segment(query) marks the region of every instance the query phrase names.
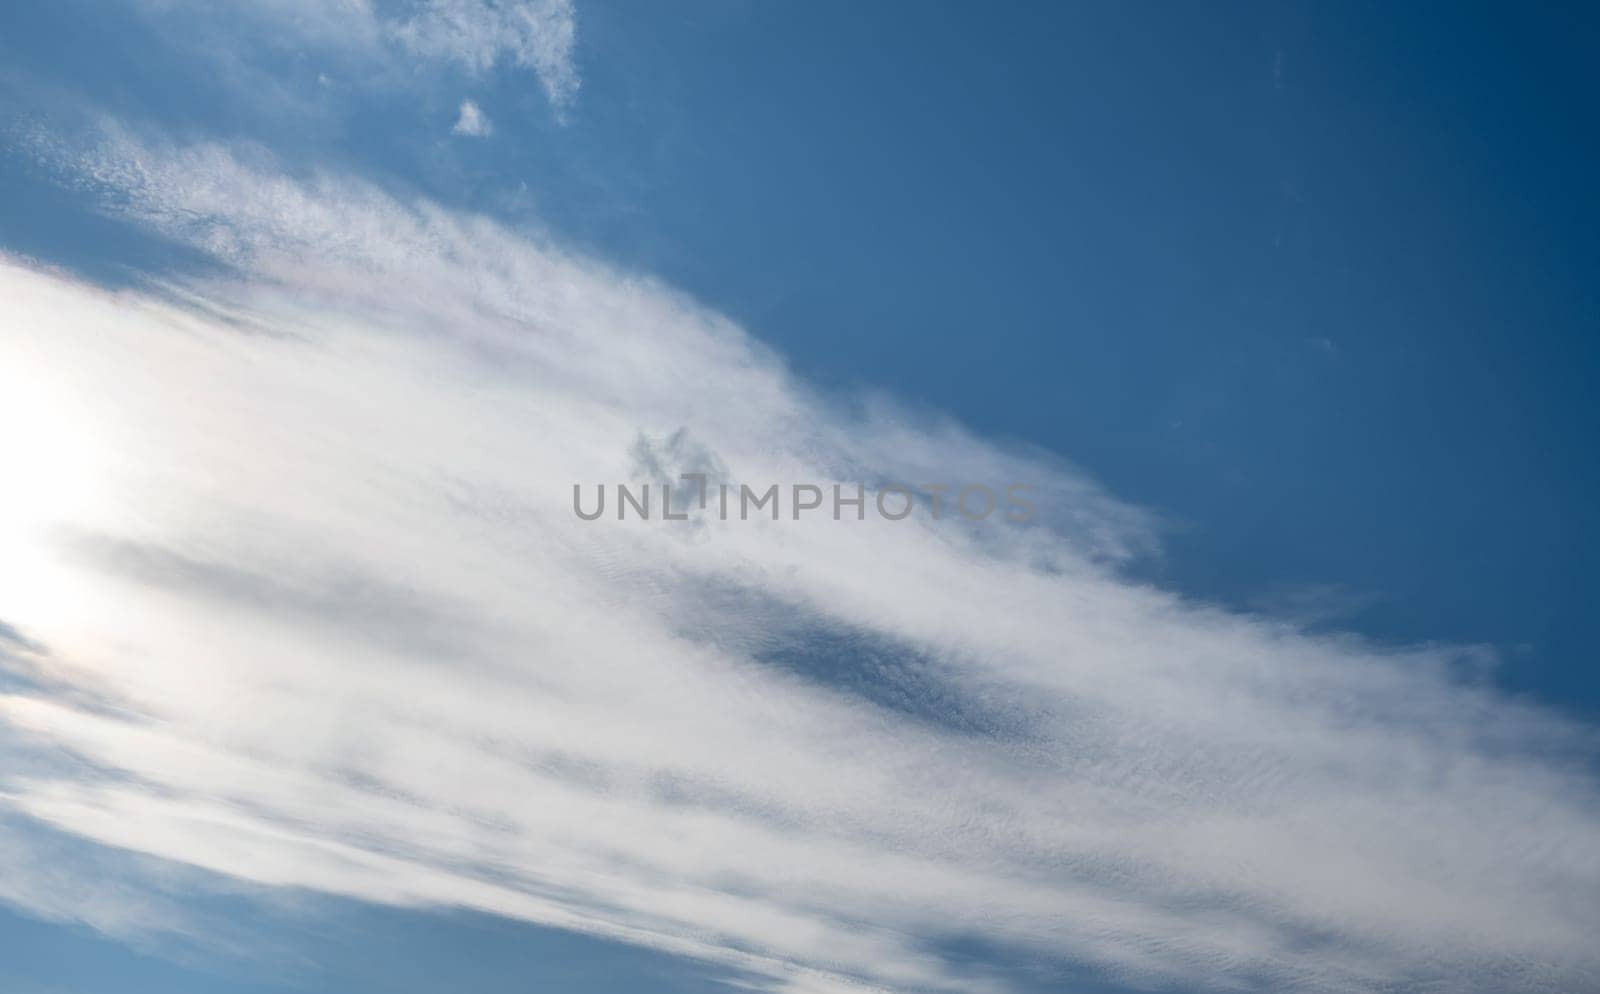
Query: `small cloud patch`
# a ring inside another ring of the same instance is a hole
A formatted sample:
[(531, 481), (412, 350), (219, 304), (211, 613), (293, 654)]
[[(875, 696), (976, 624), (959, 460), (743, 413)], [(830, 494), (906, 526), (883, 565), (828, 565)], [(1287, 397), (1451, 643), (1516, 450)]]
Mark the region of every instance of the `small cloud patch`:
[(460, 107), (458, 117), (452, 129), (452, 133), (471, 137), (486, 137), (493, 133), (492, 122), (472, 100), (464, 100)]

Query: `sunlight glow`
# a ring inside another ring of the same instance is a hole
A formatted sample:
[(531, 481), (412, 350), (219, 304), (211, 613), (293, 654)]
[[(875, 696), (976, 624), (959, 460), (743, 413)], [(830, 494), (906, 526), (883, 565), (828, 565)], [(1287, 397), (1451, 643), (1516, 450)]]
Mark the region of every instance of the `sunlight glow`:
[(35, 356), (11, 353), (0, 367), (0, 495), (0, 601), (5, 612), (28, 616), (37, 611), (51, 617), (69, 609), (63, 602), (59, 569), (51, 564), (51, 544), (62, 526), (82, 519), (101, 505), (105, 460), (93, 419), (81, 395), (74, 393)]

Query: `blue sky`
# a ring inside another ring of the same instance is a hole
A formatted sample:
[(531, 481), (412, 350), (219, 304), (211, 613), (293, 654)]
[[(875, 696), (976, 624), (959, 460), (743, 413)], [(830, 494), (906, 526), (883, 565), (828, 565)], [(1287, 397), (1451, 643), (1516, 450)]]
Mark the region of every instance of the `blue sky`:
[[(1594, 983), (1596, 674), (1596, 371), (1595, 18), (1560, 10), (1251, 4), (1163, 11), (1126, 5), (619, 4), (281, 1), (221, 10), (180, 0), (69, 1), (0, 10), (0, 248), (5, 255), (10, 567), (0, 573), (1, 851), (16, 880), (0, 890), (0, 979), (20, 991), (786, 990), (1279, 990), (1578, 990)], [(619, 529), (575, 525), (564, 505), (571, 483), (619, 479), (640, 435), (676, 460), (750, 480), (1025, 479), (1042, 494), (1038, 528)]]

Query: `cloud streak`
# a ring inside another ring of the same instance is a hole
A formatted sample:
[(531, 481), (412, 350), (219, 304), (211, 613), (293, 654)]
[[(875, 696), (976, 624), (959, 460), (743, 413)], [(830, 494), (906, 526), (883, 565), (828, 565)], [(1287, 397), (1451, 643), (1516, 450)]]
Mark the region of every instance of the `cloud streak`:
[(273, 50), (273, 45), (262, 45), (259, 36), (292, 40), (303, 55), (319, 58), (351, 77), (386, 86), (399, 86), (423, 69), (481, 78), (501, 69), (531, 71), (559, 119), (572, 108), (582, 82), (576, 63), (577, 19), (572, 0), (422, 0), (401, 4), (378, 4), (363, 0), (269, 0), (259, 4), (219, 7), (187, 0), (128, 0), (135, 8), (159, 20), (183, 15), (184, 35), (201, 39), (205, 54), (250, 87), (276, 89), (284, 84), (274, 73), (251, 68), (242, 53), (257, 47), (256, 58)]
[(573, 60), (577, 23), (571, 0), (426, 0), (410, 18), (385, 25), (385, 31), (407, 50), (419, 56), (452, 62), (475, 74), (484, 74), (503, 61), (534, 71), (552, 105), (561, 110), (569, 106), (581, 85)]
[[(62, 163), (134, 221), (211, 253), (235, 274), (113, 294), (12, 260), (0, 267), (11, 378), (38, 384), (14, 412), (50, 429), (57, 466), (21, 467), (0, 594), (7, 652), (21, 645), (48, 679), (0, 696), (0, 721), (13, 744), (77, 756), (73, 767), (29, 766), (3, 783), (5, 807), (59, 832), (265, 885), (303, 887), (389, 904), (457, 906), (631, 941), (732, 967), (772, 991), (1012, 991), (1020, 981), (948, 951), (975, 942), (1058, 977), (1087, 966), (1125, 984), (1341, 992), (1435, 985), (1461, 991), (1578, 989), (1596, 984), (1600, 830), (1590, 730), (1466, 680), (1456, 649), (1391, 650), (1205, 606), (1127, 579), (1122, 566), (1154, 544), (1151, 521), (1051, 457), (1000, 447), (878, 398), (846, 406), (809, 389), (739, 327), (672, 289), (474, 217), (328, 174), (296, 180), (220, 146), (148, 147), (115, 137)], [(639, 468), (639, 436), (693, 440), (650, 450), (658, 466), (682, 456), (741, 480), (1020, 479), (1035, 484), (1043, 523), (1026, 529), (932, 521), (580, 523), (570, 511), (572, 482), (627, 479)]]

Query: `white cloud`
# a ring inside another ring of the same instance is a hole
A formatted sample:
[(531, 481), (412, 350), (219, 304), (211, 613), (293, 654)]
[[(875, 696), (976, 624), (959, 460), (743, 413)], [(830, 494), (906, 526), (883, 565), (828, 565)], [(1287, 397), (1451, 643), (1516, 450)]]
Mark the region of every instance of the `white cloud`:
[(573, 62), (576, 33), (576, 20), (572, 0), (426, 0), (414, 16), (388, 26), (388, 32), (409, 50), (421, 56), (454, 62), (474, 73), (486, 73), (503, 59), (534, 71), (552, 104), (559, 109), (569, 106), (581, 84)]
[(472, 137), (485, 137), (492, 134), (493, 128), (489, 119), (472, 100), (464, 100), (460, 107), (457, 120), (451, 129), (454, 134)]
[[(457, 905), (655, 946), (748, 969), (775, 990), (1005, 991), (1006, 979), (940, 956), (940, 940), (976, 937), (1022, 960), (1074, 959), (1131, 982), (1334, 992), (1429, 984), (1462, 992), (1592, 988), (1600, 825), (1588, 730), (1453, 678), (1450, 650), (1389, 651), (1216, 610), (1122, 579), (1117, 563), (1150, 542), (1148, 521), (1064, 466), (879, 403), (841, 413), (727, 320), (660, 284), (523, 238), (491, 222), (330, 176), (296, 182), (213, 146), (151, 150), (115, 140), (77, 166), (137, 220), (215, 253), (244, 275), (113, 294), (11, 262), (0, 267), (6, 374), (29, 387), (13, 415), (55, 439), (48, 473), (22, 466), (10, 486), (31, 516), (0, 533), (0, 617), (49, 654), (41, 689), (0, 697), (0, 723), (15, 741), (86, 765), (33, 764), (9, 777), (0, 804), (96, 843), (255, 881), (406, 905)], [(570, 512), (571, 483), (625, 479), (640, 432), (659, 438), (683, 427), (696, 442), (655, 453), (718, 463), (743, 480), (1029, 479), (1054, 528), (1020, 536), (909, 522), (581, 523)], [(803, 653), (823, 641), (845, 655), (849, 679), (828, 675)]]
[(575, 61), (577, 18), (572, 0), (425, 0), (397, 7), (358, 0), (274, 0), (251, 5), (217, 5), (189, 0), (130, 0), (139, 7), (159, 17), (183, 17), (183, 38), (199, 41), (206, 54), (251, 86), (282, 87), (282, 81), (249, 65), (239, 41), (265, 31), (294, 38), (303, 55), (355, 62), (348, 74), (392, 86), (414, 77), (419, 66), (450, 68), (478, 78), (504, 66), (532, 72), (559, 118), (572, 106), (582, 82)]

